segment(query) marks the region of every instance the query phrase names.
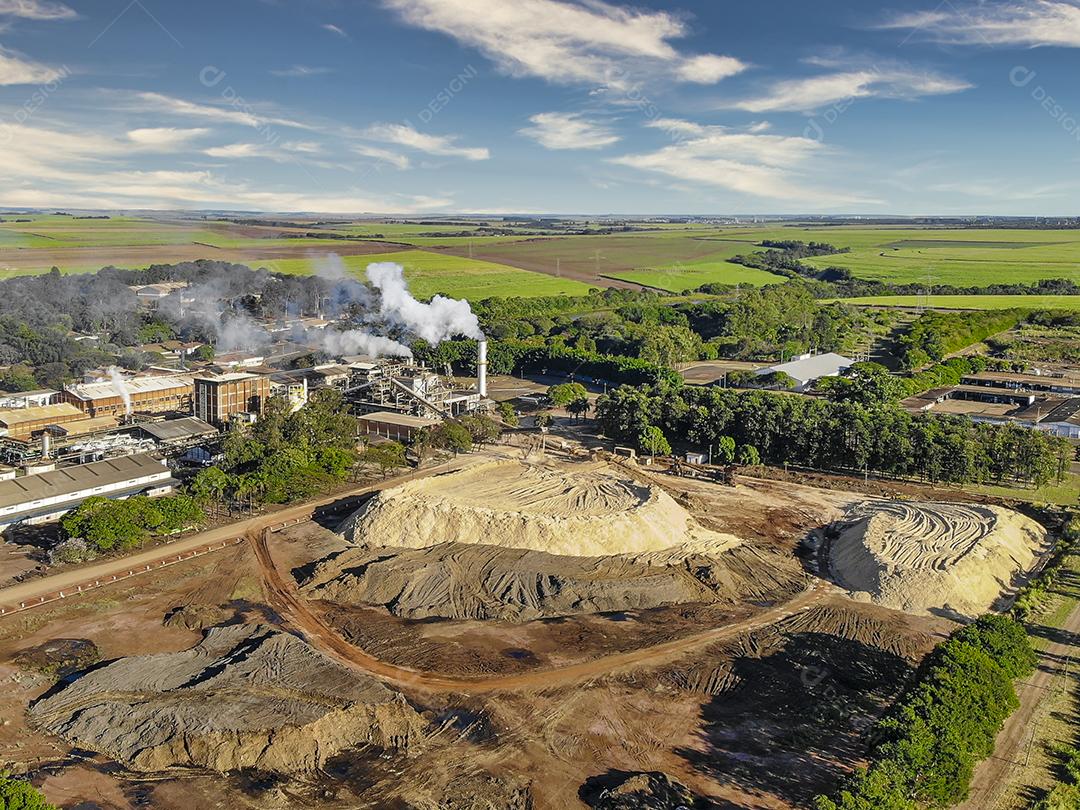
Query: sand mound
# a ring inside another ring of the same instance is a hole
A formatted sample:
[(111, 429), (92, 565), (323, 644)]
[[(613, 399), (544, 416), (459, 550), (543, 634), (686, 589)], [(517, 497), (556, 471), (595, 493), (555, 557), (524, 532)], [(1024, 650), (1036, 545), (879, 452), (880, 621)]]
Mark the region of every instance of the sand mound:
[(362, 677), (325, 657), (298, 638), (264, 626), (239, 625), (211, 629), (200, 644), (184, 652), (124, 658), (88, 673), (56, 693), (39, 700), (29, 709), (32, 721), (77, 746), (104, 753), (135, 771), (159, 771), (176, 766), (203, 767), (222, 772), (248, 767), (282, 773), (316, 770), (339, 751), (367, 743), (388, 749), (405, 750), (422, 735), (423, 721), (401, 696), (371, 678)]
[(999, 507), (963, 505), (946, 503), (869, 502), (855, 506), (838, 526), (839, 536), (830, 543), (828, 562), (833, 575), (841, 585), (879, 604), (915, 613), (927, 613), (934, 609), (948, 609), (969, 617), (986, 611), (1011, 583), (1014, 576), (1032, 568), (1046, 540), (1043, 528), (1025, 516)]
[(511, 461), (490, 463), (457, 472), (413, 482), (379, 493), (343, 525), (342, 532), (352, 541), (372, 546), (422, 548), (449, 542), (490, 545), (574, 556), (600, 556), (657, 551), (679, 546), (703, 553), (718, 553), (740, 542), (737, 537), (704, 530), (686, 510), (658, 487), (638, 483), (616, 468), (594, 464), (536, 466)]
[(806, 581), (800, 565), (792, 558), (739, 546), (712, 556), (677, 550), (605, 557), (566, 557), (528, 550), (448, 543), (425, 549), (381, 549), (352, 548), (320, 560), (301, 588), (306, 597), (343, 604), (383, 606), (396, 616), (415, 619), (432, 617), (521, 621), (583, 613), (615, 612), (697, 602), (730, 603), (770, 600), (799, 589)]

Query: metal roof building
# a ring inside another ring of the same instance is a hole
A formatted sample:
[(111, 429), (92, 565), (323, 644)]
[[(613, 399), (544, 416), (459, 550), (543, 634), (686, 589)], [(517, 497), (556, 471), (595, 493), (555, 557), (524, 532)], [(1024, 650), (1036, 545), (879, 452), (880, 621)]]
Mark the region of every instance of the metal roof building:
[(786, 373), (799, 383), (798, 390), (803, 390), (816, 380), (825, 377), (837, 376), (843, 371), (852, 366), (855, 361), (835, 353), (828, 353), (812, 355), (808, 354), (797, 356), (791, 361), (767, 368), (756, 370), (755, 375), (760, 376), (776, 372)]

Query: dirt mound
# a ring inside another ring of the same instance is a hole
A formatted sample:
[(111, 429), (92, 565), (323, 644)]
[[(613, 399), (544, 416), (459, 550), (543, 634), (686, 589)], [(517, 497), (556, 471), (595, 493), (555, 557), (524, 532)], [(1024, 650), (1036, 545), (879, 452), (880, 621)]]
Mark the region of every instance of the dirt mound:
[(748, 600), (768, 600), (798, 587), (805, 577), (795, 559), (741, 545), (713, 556), (675, 550), (604, 557), (572, 557), (496, 546), (447, 543), (424, 549), (353, 548), (333, 554), (316, 564), (300, 590), (309, 598), (351, 605), (380, 605), (402, 618), (494, 619), (518, 622), (584, 613), (618, 612), (697, 602), (734, 604)]
[(200, 644), (184, 652), (124, 658), (87, 673), (63, 689), (36, 702), (29, 711), (32, 722), (78, 746), (108, 755), (134, 771), (154, 772), (177, 766), (203, 767), (222, 772), (245, 768), (284, 773), (318, 770), (327, 759), (348, 748), (366, 744), (404, 752), (422, 736), (423, 721), (401, 695), (326, 658), (298, 638), (264, 626), (238, 625), (211, 629)]
[(177, 606), (168, 612), (163, 621), (164, 626), (172, 628), (195, 630), (202, 630), (224, 622), (233, 616), (234, 612), (219, 606), (198, 604)]
[[(666, 774), (659, 772), (642, 772), (638, 773), (618, 773), (612, 777), (600, 777), (590, 780), (581, 790), (582, 799), (594, 810), (686, 810), (706, 806), (705, 802), (686, 787)], [(600, 787), (601, 782), (609, 782), (607, 786)]]
[(921, 502), (867, 502), (854, 506), (836, 528), (828, 552), (828, 566), (838, 583), (860, 597), (888, 607), (921, 614), (937, 609), (971, 617), (988, 609), (1009, 586), (1015, 576), (1031, 569), (1047, 539), (1039, 524), (1018, 513), (1000, 507)]
[(88, 667), (100, 660), (100, 653), (96, 645), (88, 639), (73, 639), (57, 638), (33, 647), (23, 649), (15, 653), (12, 659), (14, 663), (22, 668), (37, 671), (53, 677), (63, 678)]
[(603, 464), (539, 465), (502, 461), (413, 482), (379, 493), (341, 527), (347, 539), (375, 546), (421, 548), (448, 542), (491, 545), (575, 556), (597, 556), (658, 551), (681, 545), (705, 553), (716, 553), (739, 543), (738, 538), (703, 529), (688, 512), (657, 486), (636, 482), (623, 471)]

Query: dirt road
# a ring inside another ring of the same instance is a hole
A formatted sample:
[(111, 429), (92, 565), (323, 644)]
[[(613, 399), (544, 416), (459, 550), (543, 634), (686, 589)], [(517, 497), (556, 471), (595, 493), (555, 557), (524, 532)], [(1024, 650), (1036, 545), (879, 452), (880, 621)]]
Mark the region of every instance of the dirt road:
[[(1022, 766), (1026, 757), (1027, 747), (1033, 740), (1033, 723), (1044, 700), (1052, 696), (1055, 689), (1061, 688), (1059, 677), (1065, 675), (1065, 666), (1076, 667), (1080, 647), (1071, 643), (1071, 639), (1080, 638), (1080, 604), (1069, 615), (1057, 634), (1064, 640), (1052, 642), (1039, 652), (1039, 665), (1035, 673), (1016, 688), (1021, 705), (1008, 719), (997, 737), (993, 754), (977, 765), (970, 788), (968, 801), (956, 806), (956, 810), (991, 810), (1007, 786), (1015, 766)], [(1066, 680), (1066, 688), (1072, 688), (1072, 680)]]
[[(333, 503), (399, 485), (412, 480), (447, 471), (447, 467), (443, 465), (418, 470), (311, 502), (307, 502), (270, 513), (238, 521), (232, 524), (189, 536), (133, 554), (109, 559), (93, 565), (78, 567), (0, 589), (0, 606), (13, 608), (24, 602), (28, 603), (63, 590), (74, 589), (81, 584), (102, 580), (150, 565), (162, 559), (181, 555), (232, 539), (241, 538), (275, 525), (310, 518), (314, 512)], [(454, 462), (454, 470), (490, 459), (485, 455), (478, 455)]]
[(398, 685), (430, 691), (474, 694), (498, 691), (541, 689), (572, 684), (621, 671), (662, 664), (695, 649), (772, 624), (815, 605), (835, 589), (821, 580), (787, 602), (741, 621), (654, 646), (563, 667), (520, 674), (483, 677), (459, 677), (415, 670), (382, 661), (348, 642), (320, 616), (317, 608), (298, 595), (292, 579), (282, 575), (274, 562), (267, 540), (267, 531), (248, 534), (258, 560), (267, 599), (291, 629), (300, 633), (315, 647), (364, 673)]

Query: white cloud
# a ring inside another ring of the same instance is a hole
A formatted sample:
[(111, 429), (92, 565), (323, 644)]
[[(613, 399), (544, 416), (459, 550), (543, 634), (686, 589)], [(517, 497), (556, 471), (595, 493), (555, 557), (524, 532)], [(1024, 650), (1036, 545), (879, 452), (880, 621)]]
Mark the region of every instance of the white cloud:
[(832, 190), (832, 184), (818, 188), (808, 187), (800, 181), (799, 172), (810, 160), (822, 154), (825, 147), (810, 138), (740, 132), (717, 126), (706, 126), (676, 119), (660, 119), (647, 125), (679, 135), (676, 141), (653, 152), (627, 155), (612, 159), (612, 163), (662, 175), (695, 185), (711, 186), (757, 197), (801, 204), (811, 203), (818, 207), (854, 203), (870, 203), (874, 201)]
[(684, 81), (702, 84), (713, 84), (723, 79), (740, 73), (746, 69), (746, 64), (732, 57), (708, 54), (687, 58), (676, 70), (677, 76)]
[(411, 162), (407, 156), (387, 149), (366, 144), (355, 144), (350, 147), (352, 151), (361, 156), (370, 158), (393, 165), (397, 168), (404, 170), (410, 168)]
[(286, 151), (301, 154), (318, 154), (323, 151), (321, 145), (315, 142), (309, 141), (287, 141), (279, 144), (280, 148)]
[(288, 159), (271, 148), (264, 145), (249, 143), (236, 143), (227, 145), (208, 148), (203, 153), (212, 157), (230, 159), (257, 158), (263, 158), (281, 161)]
[(532, 126), (521, 129), (519, 133), (535, 140), (545, 147), (553, 150), (598, 149), (618, 142), (621, 138), (604, 125), (584, 119), (580, 115), (569, 113), (548, 112), (534, 115), (529, 118)]
[(1047, 46), (1080, 47), (1080, 5), (1074, 0), (1030, 0), (1026, 2), (963, 4), (958, 0), (957, 4), (943, 3), (937, 10), (899, 15), (879, 27), (890, 29), (910, 29), (913, 35), (953, 44), (1003, 46)]
[(146, 148), (166, 151), (187, 145), (191, 140), (202, 137), (208, 134), (211, 130), (203, 128), (196, 128), (182, 129), (167, 127), (143, 128), (130, 130), (127, 134), (128, 139), (138, 146)]
[(925, 96), (957, 93), (973, 86), (965, 81), (948, 77), (928, 71), (921, 71), (908, 67), (892, 65), (883, 67), (869, 67), (776, 82), (762, 96), (731, 103), (731, 107), (752, 112), (763, 112), (789, 110), (811, 112), (833, 103), (853, 99), (873, 97), (899, 99), (912, 99)]
[(78, 16), (74, 10), (61, 3), (44, 0), (0, 0), (0, 16), (12, 16), (25, 19), (40, 20), (60, 20), (73, 19)]
[(711, 83), (744, 69), (746, 65), (731, 57), (711, 55), (683, 55), (669, 42), (689, 34), (683, 19), (671, 13), (626, 8), (595, 0), (383, 0), (385, 5), (398, 13), (407, 24), (448, 35), (466, 46), (478, 49), (510, 75), (538, 77), (557, 83), (597, 83), (622, 88), (659, 75), (683, 81)]
[(456, 136), (441, 136), (422, 133), (408, 125), (383, 123), (371, 126), (362, 132), (362, 136), (368, 139), (396, 144), (434, 155), (460, 157), (474, 161), (487, 160), (490, 156), (489, 149), (481, 147), (462, 147), (455, 144)]
[(309, 130), (315, 127), (296, 120), (257, 113), (251, 104), (239, 103), (222, 106), (196, 103), (154, 92), (141, 92), (135, 94), (132, 100), (125, 103), (128, 108), (142, 112), (148, 109), (181, 117), (201, 118), (259, 128), (270, 125)]
[(133, 152), (127, 136), (113, 138), (81, 130), (63, 131), (23, 125), (10, 125), (1, 129), (0, 174), (6, 181), (0, 191), (0, 205), (114, 208), (212, 208), (285, 212), (300, 211), (341, 214), (360, 213), (413, 213), (450, 208), (452, 200), (423, 195), (377, 195), (357, 189), (309, 193), (255, 186), (232, 177), (225, 179), (208, 170), (184, 171), (167, 170), (149, 171), (124, 165)]
[(329, 74), (334, 72), (334, 68), (324, 67), (316, 67), (296, 64), (286, 69), (273, 70), (268, 71), (274, 76), (290, 78), (305, 78)]
[(347, 32), (338, 26), (330, 23), (327, 23), (320, 26), (325, 30), (342, 38), (348, 38)]
[(68, 75), (68, 71), (64, 68), (58, 68), (30, 60), (18, 53), (0, 46), (0, 85), (41, 85), (60, 80)]

